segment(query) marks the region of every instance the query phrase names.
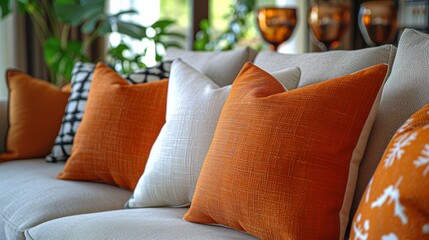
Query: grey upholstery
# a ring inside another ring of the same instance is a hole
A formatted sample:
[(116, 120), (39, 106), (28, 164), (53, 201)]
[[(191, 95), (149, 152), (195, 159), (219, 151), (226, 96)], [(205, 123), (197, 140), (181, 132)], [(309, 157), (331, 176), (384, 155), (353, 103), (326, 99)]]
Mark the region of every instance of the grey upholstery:
[(170, 60), (180, 58), (187, 63), (210, 78), (221, 87), (228, 85), (233, 81), (240, 71), (243, 66), (246, 62), (253, 62), (257, 53), (256, 51), (250, 48), (244, 48), (227, 51), (217, 52), (202, 52), (188, 51), (175, 48), (168, 48), (165, 59)]
[(277, 71), (286, 68), (297, 66), (301, 68), (301, 79), (299, 85), (301, 87), (309, 85), (333, 78), (349, 74), (377, 64), (383, 63), (392, 64), (396, 53), (396, 48), (390, 44), (378, 47), (349, 51), (332, 51), (320, 53), (288, 54), (282, 54), (270, 51), (262, 51), (256, 56), (255, 65), (269, 72)]
[(181, 219), (188, 208), (143, 208), (141, 209), (131, 209), (81, 215), (63, 218), (47, 222), (31, 229), (26, 232), (27, 239), (40, 240), (48, 240), (97, 239), (157, 240), (224, 240), (234, 240), (257, 239), (245, 233), (235, 230), (220, 226), (213, 226), (191, 223)]
[(17, 239), (24, 239), (24, 231), (29, 228), (50, 220), (72, 215), (112, 210), (121, 209), (131, 194), (131, 192), (115, 187), (104, 184), (70, 181), (57, 180), (55, 177), (63, 167), (63, 163), (47, 163), (42, 159), (34, 160), (22, 160), (0, 163), (0, 240)]

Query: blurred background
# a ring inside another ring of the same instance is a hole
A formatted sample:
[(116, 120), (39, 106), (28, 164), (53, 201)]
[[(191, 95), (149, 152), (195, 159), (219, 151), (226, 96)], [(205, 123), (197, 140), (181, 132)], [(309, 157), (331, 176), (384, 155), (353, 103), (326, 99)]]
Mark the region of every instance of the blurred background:
[[(385, 44), (396, 44), (403, 29), (409, 27), (427, 32), (429, 24), (429, 0), (366, 1), (358, 0), (224, 0), (65, 0), (5, 0), (0, 3), (2, 17), (0, 21), (0, 72), (3, 74), (7, 68), (17, 68), (36, 77), (50, 81), (60, 86), (70, 81), (72, 65), (77, 61), (105, 61), (119, 72), (128, 73), (147, 66), (152, 66), (162, 59), (168, 46), (192, 50), (206, 51), (225, 50), (247, 46), (260, 50), (270, 50), (288, 54), (349, 49), (358, 49)], [(3, 75), (0, 79), (0, 95), (6, 96), (6, 87)]]

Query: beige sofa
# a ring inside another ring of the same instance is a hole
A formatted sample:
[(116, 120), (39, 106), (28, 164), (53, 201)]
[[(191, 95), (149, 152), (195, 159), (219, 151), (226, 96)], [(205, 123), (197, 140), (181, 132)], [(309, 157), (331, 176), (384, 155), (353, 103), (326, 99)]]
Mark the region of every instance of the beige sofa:
[[(55, 177), (63, 167), (64, 163), (46, 163), (44, 159), (32, 159), (0, 163), (0, 239), (169, 239), (254, 239), (254, 237), (242, 232), (220, 226), (212, 226), (189, 223), (182, 219), (187, 208), (158, 208), (124, 209), (124, 204), (133, 192), (116, 187), (99, 183), (68, 181), (59, 181)], [(254, 63), (263, 69), (270, 71), (296, 66), (301, 68), (302, 74), (299, 87), (305, 86), (350, 73), (380, 63), (389, 63), (391, 73), (383, 89), (382, 99), (360, 168), (354, 199), (346, 200), (351, 207), (351, 218), (387, 144), (398, 127), (413, 113), (429, 101), (429, 59), (427, 51), (429, 47), (429, 36), (412, 30), (406, 30), (397, 49), (390, 45), (353, 51), (338, 51), (292, 55), (263, 51), (256, 56)], [(0, 103), (0, 140), (3, 141), (7, 120), (5, 98)], [(180, 56), (180, 51), (169, 51), (167, 58), (175, 58)], [(192, 63), (192, 54), (187, 57)], [(205, 60), (198, 58), (198, 63)], [(0, 141), (0, 146), (5, 145)]]

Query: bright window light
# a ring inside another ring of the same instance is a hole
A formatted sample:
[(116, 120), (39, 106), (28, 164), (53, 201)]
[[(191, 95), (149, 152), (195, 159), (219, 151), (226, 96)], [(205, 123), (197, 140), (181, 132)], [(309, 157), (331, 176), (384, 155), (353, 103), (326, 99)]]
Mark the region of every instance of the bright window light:
[[(121, 17), (124, 20), (131, 21), (144, 26), (149, 26), (155, 22), (160, 18), (160, 0), (109, 0), (109, 13), (115, 14), (121, 11), (132, 9), (136, 10), (138, 12), (135, 14), (127, 14)], [(131, 51), (127, 54), (131, 55), (135, 54), (140, 53), (147, 47), (147, 52), (145, 57), (143, 58), (143, 62), (148, 66), (152, 66), (156, 64), (155, 57), (155, 44), (150, 41), (145, 41), (133, 39), (129, 37), (121, 35), (117, 33), (112, 33), (109, 38), (109, 44), (113, 46), (118, 45), (122, 40), (131, 47)]]

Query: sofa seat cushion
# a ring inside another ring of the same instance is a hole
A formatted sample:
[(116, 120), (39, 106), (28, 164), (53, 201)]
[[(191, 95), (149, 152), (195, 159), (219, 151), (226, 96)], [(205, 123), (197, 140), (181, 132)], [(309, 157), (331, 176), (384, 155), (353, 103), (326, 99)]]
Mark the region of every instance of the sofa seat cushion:
[(191, 239), (206, 240), (211, 239), (216, 240), (229, 239), (256, 239), (256, 238), (243, 232), (220, 226), (190, 223), (182, 219), (183, 215), (189, 209), (185, 208), (143, 208), (139, 209), (130, 209), (74, 216), (53, 220), (27, 230), (25, 234), (28, 239), (39, 240), (95, 239), (125, 239), (129, 240), (136, 239), (142, 240), (147, 239), (153, 240), (157, 239), (161, 239), (165, 240), (172, 239), (178, 240), (182, 239), (187, 240)]
[(104, 184), (58, 180), (54, 177), (63, 169), (63, 163), (46, 163), (44, 159), (31, 160), (13, 161), (0, 164), (0, 239), (24, 239), (24, 231), (29, 228), (50, 220), (67, 216), (119, 209), (123, 208), (124, 204), (130, 196), (131, 192), (119, 188)]

